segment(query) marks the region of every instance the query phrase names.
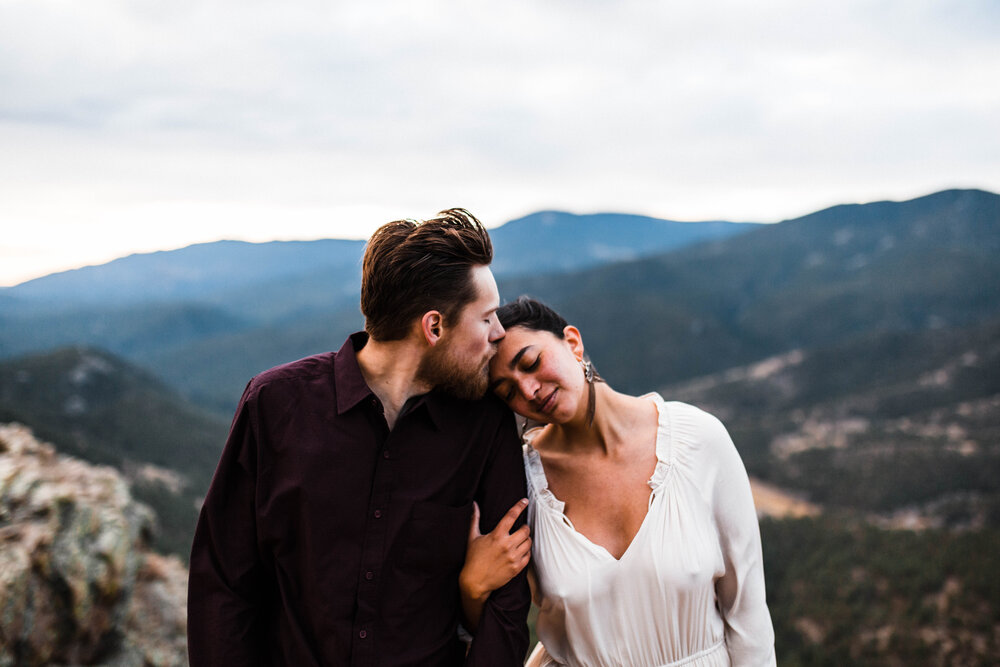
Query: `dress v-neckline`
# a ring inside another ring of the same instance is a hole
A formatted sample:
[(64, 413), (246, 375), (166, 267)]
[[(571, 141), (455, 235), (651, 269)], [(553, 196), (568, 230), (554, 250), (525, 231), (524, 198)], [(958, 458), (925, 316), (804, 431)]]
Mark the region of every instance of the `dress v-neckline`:
[(646, 512), (640, 525), (636, 532), (632, 537), (627, 547), (620, 557), (615, 557), (608, 548), (594, 541), (576, 528), (564, 511), (560, 513), (561, 517), (572, 534), (587, 547), (596, 552), (601, 556), (612, 560), (617, 563), (623, 562), (632, 550), (634, 545), (638, 542), (640, 536), (643, 532), (645, 526), (651, 513), (652, 505), (656, 494), (656, 490), (651, 490)]
[(608, 548), (594, 541), (577, 529), (565, 512), (565, 503), (557, 498), (550, 489), (540, 454), (530, 443), (534, 438), (525, 437), (525, 445), (529, 458), (533, 459), (536, 472), (542, 483), (539, 492), (548, 496), (551, 508), (558, 512), (561, 519), (575, 537), (592, 551), (617, 563), (622, 563), (633, 549), (649, 520), (653, 504), (659, 492), (668, 464), (662, 455), (666, 449), (660, 439), (669, 436), (666, 432), (666, 405), (658, 394), (653, 393), (642, 396), (652, 398), (658, 413), (655, 445), (656, 465), (647, 483), (651, 488), (645, 514), (638, 528), (620, 557), (615, 557)]

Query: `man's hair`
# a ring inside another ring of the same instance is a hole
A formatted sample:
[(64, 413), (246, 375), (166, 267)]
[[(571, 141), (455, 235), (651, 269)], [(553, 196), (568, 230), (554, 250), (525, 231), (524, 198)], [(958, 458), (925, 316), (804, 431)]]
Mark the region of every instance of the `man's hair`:
[(475, 266), (490, 265), (493, 255), (492, 244), (487, 231), (479, 221), (464, 208), (452, 208), (441, 212), (435, 217), (423, 222), (409, 219), (390, 222), (379, 228), (370, 238), (364, 254), (361, 290), (361, 309), (366, 319), (365, 327), (371, 339), (381, 341), (401, 340), (407, 336), (414, 321), (430, 310), (440, 310), (446, 323), (477, 297), (470, 270)]

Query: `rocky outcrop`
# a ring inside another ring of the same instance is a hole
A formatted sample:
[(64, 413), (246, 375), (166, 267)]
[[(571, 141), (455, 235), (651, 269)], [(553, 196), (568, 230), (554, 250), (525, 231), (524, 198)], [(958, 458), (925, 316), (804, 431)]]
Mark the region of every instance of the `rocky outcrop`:
[(181, 561), (155, 554), (146, 547), (156, 518), (150, 510), (130, 497), (127, 482), (112, 468), (95, 466), (56, 453), (52, 446), (37, 441), (28, 429), (17, 425), (0, 425), (0, 665), (185, 665), (186, 571)]

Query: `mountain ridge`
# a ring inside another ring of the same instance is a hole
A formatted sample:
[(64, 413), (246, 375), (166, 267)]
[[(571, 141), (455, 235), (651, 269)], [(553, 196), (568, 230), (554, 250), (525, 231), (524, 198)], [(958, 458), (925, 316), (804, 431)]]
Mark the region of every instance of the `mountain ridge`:
[[(913, 329), (964, 326), (995, 313), (1000, 303), (1000, 268), (993, 257), (1000, 246), (1000, 196), (982, 190), (948, 190), (907, 201), (840, 205), (776, 224), (758, 225), (735, 237), (718, 238), (636, 260), (611, 262), (580, 271), (548, 274), (535, 262), (535, 272), (497, 278), (505, 301), (527, 292), (552, 303), (582, 330), (591, 355), (609, 379), (626, 391), (642, 392), (660, 384), (752, 362), (792, 348), (827, 343), (875, 329)], [(11, 356), (79, 341), (104, 347), (167, 377), (187, 395), (226, 413), (249, 376), (272, 365), (337, 347), (347, 333), (362, 327), (355, 284), (326, 278), (336, 288), (307, 292), (285, 282), (255, 290), (226, 308), (219, 305), (158, 306), (159, 312), (152, 320), (143, 306), (21, 318), (0, 309), (0, 356)]]
[[(507, 299), (526, 292), (548, 301), (580, 328), (589, 352), (606, 376), (631, 392), (647, 391), (652, 384), (695, 376), (761, 359), (798, 347), (829, 343), (872, 330), (908, 330), (968, 325), (1000, 313), (1000, 264), (994, 259), (1000, 244), (1000, 196), (982, 191), (946, 191), (900, 204), (853, 205), (758, 228), (738, 237), (704, 243), (684, 250), (626, 263), (605, 265), (584, 273), (517, 278), (501, 285)], [(698, 354), (696, 350), (713, 350), (711, 355)], [(642, 358), (631, 351), (644, 350)]]
[[(231, 240), (192, 244), (179, 249), (130, 254), (106, 263), (62, 271), (0, 289), (0, 296), (14, 306), (29, 309), (69, 303), (119, 305), (148, 301), (157, 302), (196, 299), (215, 304), (224, 303), (246, 289), (316, 273), (342, 281), (358, 280), (365, 241), (345, 239), (320, 239), (309, 241), (275, 241), (259, 243)], [(614, 258), (633, 258), (714, 238), (740, 233), (754, 224), (725, 222), (683, 223), (644, 216), (609, 213), (581, 215), (558, 211), (544, 211), (513, 220), (490, 230), (496, 252), (494, 271), (500, 274), (522, 272), (535, 261), (548, 260), (557, 271), (585, 268)], [(544, 241), (557, 236), (572, 236), (576, 245), (571, 252), (552, 253)]]

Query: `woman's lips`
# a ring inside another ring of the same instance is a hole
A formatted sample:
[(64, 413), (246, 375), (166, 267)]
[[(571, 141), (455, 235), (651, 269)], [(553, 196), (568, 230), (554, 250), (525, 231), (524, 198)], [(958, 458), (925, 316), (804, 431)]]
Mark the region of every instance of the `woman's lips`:
[(556, 394), (558, 393), (558, 389), (554, 389), (546, 398), (542, 400), (538, 406), (539, 413), (548, 414), (554, 407)]

